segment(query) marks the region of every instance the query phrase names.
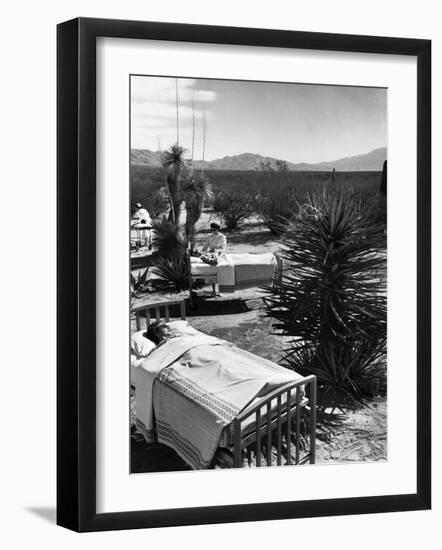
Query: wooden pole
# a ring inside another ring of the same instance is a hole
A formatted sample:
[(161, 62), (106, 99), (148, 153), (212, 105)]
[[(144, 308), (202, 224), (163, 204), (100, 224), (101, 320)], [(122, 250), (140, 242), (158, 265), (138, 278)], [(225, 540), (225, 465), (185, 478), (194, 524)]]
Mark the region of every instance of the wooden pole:
[(176, 110), (177, 128), (177, 146), (179, 143), (179, 112), (178, 93), (178, 80), (176, 77)]

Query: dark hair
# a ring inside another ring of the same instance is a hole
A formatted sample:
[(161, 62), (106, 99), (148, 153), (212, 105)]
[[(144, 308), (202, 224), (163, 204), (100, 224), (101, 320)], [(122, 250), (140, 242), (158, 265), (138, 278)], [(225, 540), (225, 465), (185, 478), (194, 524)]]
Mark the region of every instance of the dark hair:
[(210, 228), (212, 229), (216, 229), (220, 230), (220, 226), (217, 222), (213, 222), (210, 224)]
[(161, 341), (157, 334), (157, 331), (160, 326), (164, 326), (164, 323), (160, 321), (155, 321), (149, 325), (146, 331), (143, 335), (148, 339), (152, 341), (155, 345), (158, 345)]

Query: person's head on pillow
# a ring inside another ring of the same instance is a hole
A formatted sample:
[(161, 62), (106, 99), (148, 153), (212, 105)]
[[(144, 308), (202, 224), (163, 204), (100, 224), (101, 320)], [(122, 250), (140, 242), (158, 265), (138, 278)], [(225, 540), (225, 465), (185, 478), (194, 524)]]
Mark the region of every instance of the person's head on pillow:
[(144, 336), (150, 340), (157, 345), (167, 339), (168, 333), (168, 329), (166, 323), (159, 321), (155, 321), (151, 323), (144, 334)]

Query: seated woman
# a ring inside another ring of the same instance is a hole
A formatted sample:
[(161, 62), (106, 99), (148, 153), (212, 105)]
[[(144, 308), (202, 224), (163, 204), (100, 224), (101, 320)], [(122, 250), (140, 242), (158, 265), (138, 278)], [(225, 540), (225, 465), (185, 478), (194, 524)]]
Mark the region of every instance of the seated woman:
[[(208, 263), (215, 264), (217, 263), (217, 257), (221, 254), (225, 253), (227, 248), (227, 240), (225, 235), (220, 232), (220, 226), (217, 222), (213, 222), (209, 225), (212, 231), (209, 236), (205, 245), (202, 250), (202, 259)], [(212, 283), (213, 296), (221, 296), (218, 283)]]
[(206, 245), (203, 247), (202, 252), (206, 252), (213, 253), (217, 255), (226, 252), (227, 244), (226, 236), (220, 232), (220, 225), (216, 222), (212, 222), (210, 225), (211, 232), (208, 238)]

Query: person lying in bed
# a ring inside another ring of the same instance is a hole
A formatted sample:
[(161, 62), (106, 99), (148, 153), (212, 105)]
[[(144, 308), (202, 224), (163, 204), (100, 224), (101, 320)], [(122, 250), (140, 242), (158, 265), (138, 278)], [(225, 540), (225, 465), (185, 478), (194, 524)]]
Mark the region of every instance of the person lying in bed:
[(186, 319), (167, 322), (157, 321), (152, 322), (146, 330), (141, 330), (134, 333), (131, 338), (131, 367), (138, 367), (152, 351), (171, 339), (182, 336), (194, 336), (199, 332), (187, 323)]
[(167, 341), (169, 334), (168, 326), (164, 322), (156, 321), (149, 325), (146, 331), (139, 331), (133, 334), (131, 338), (131, 366), (138, 367), (155, 348)]

